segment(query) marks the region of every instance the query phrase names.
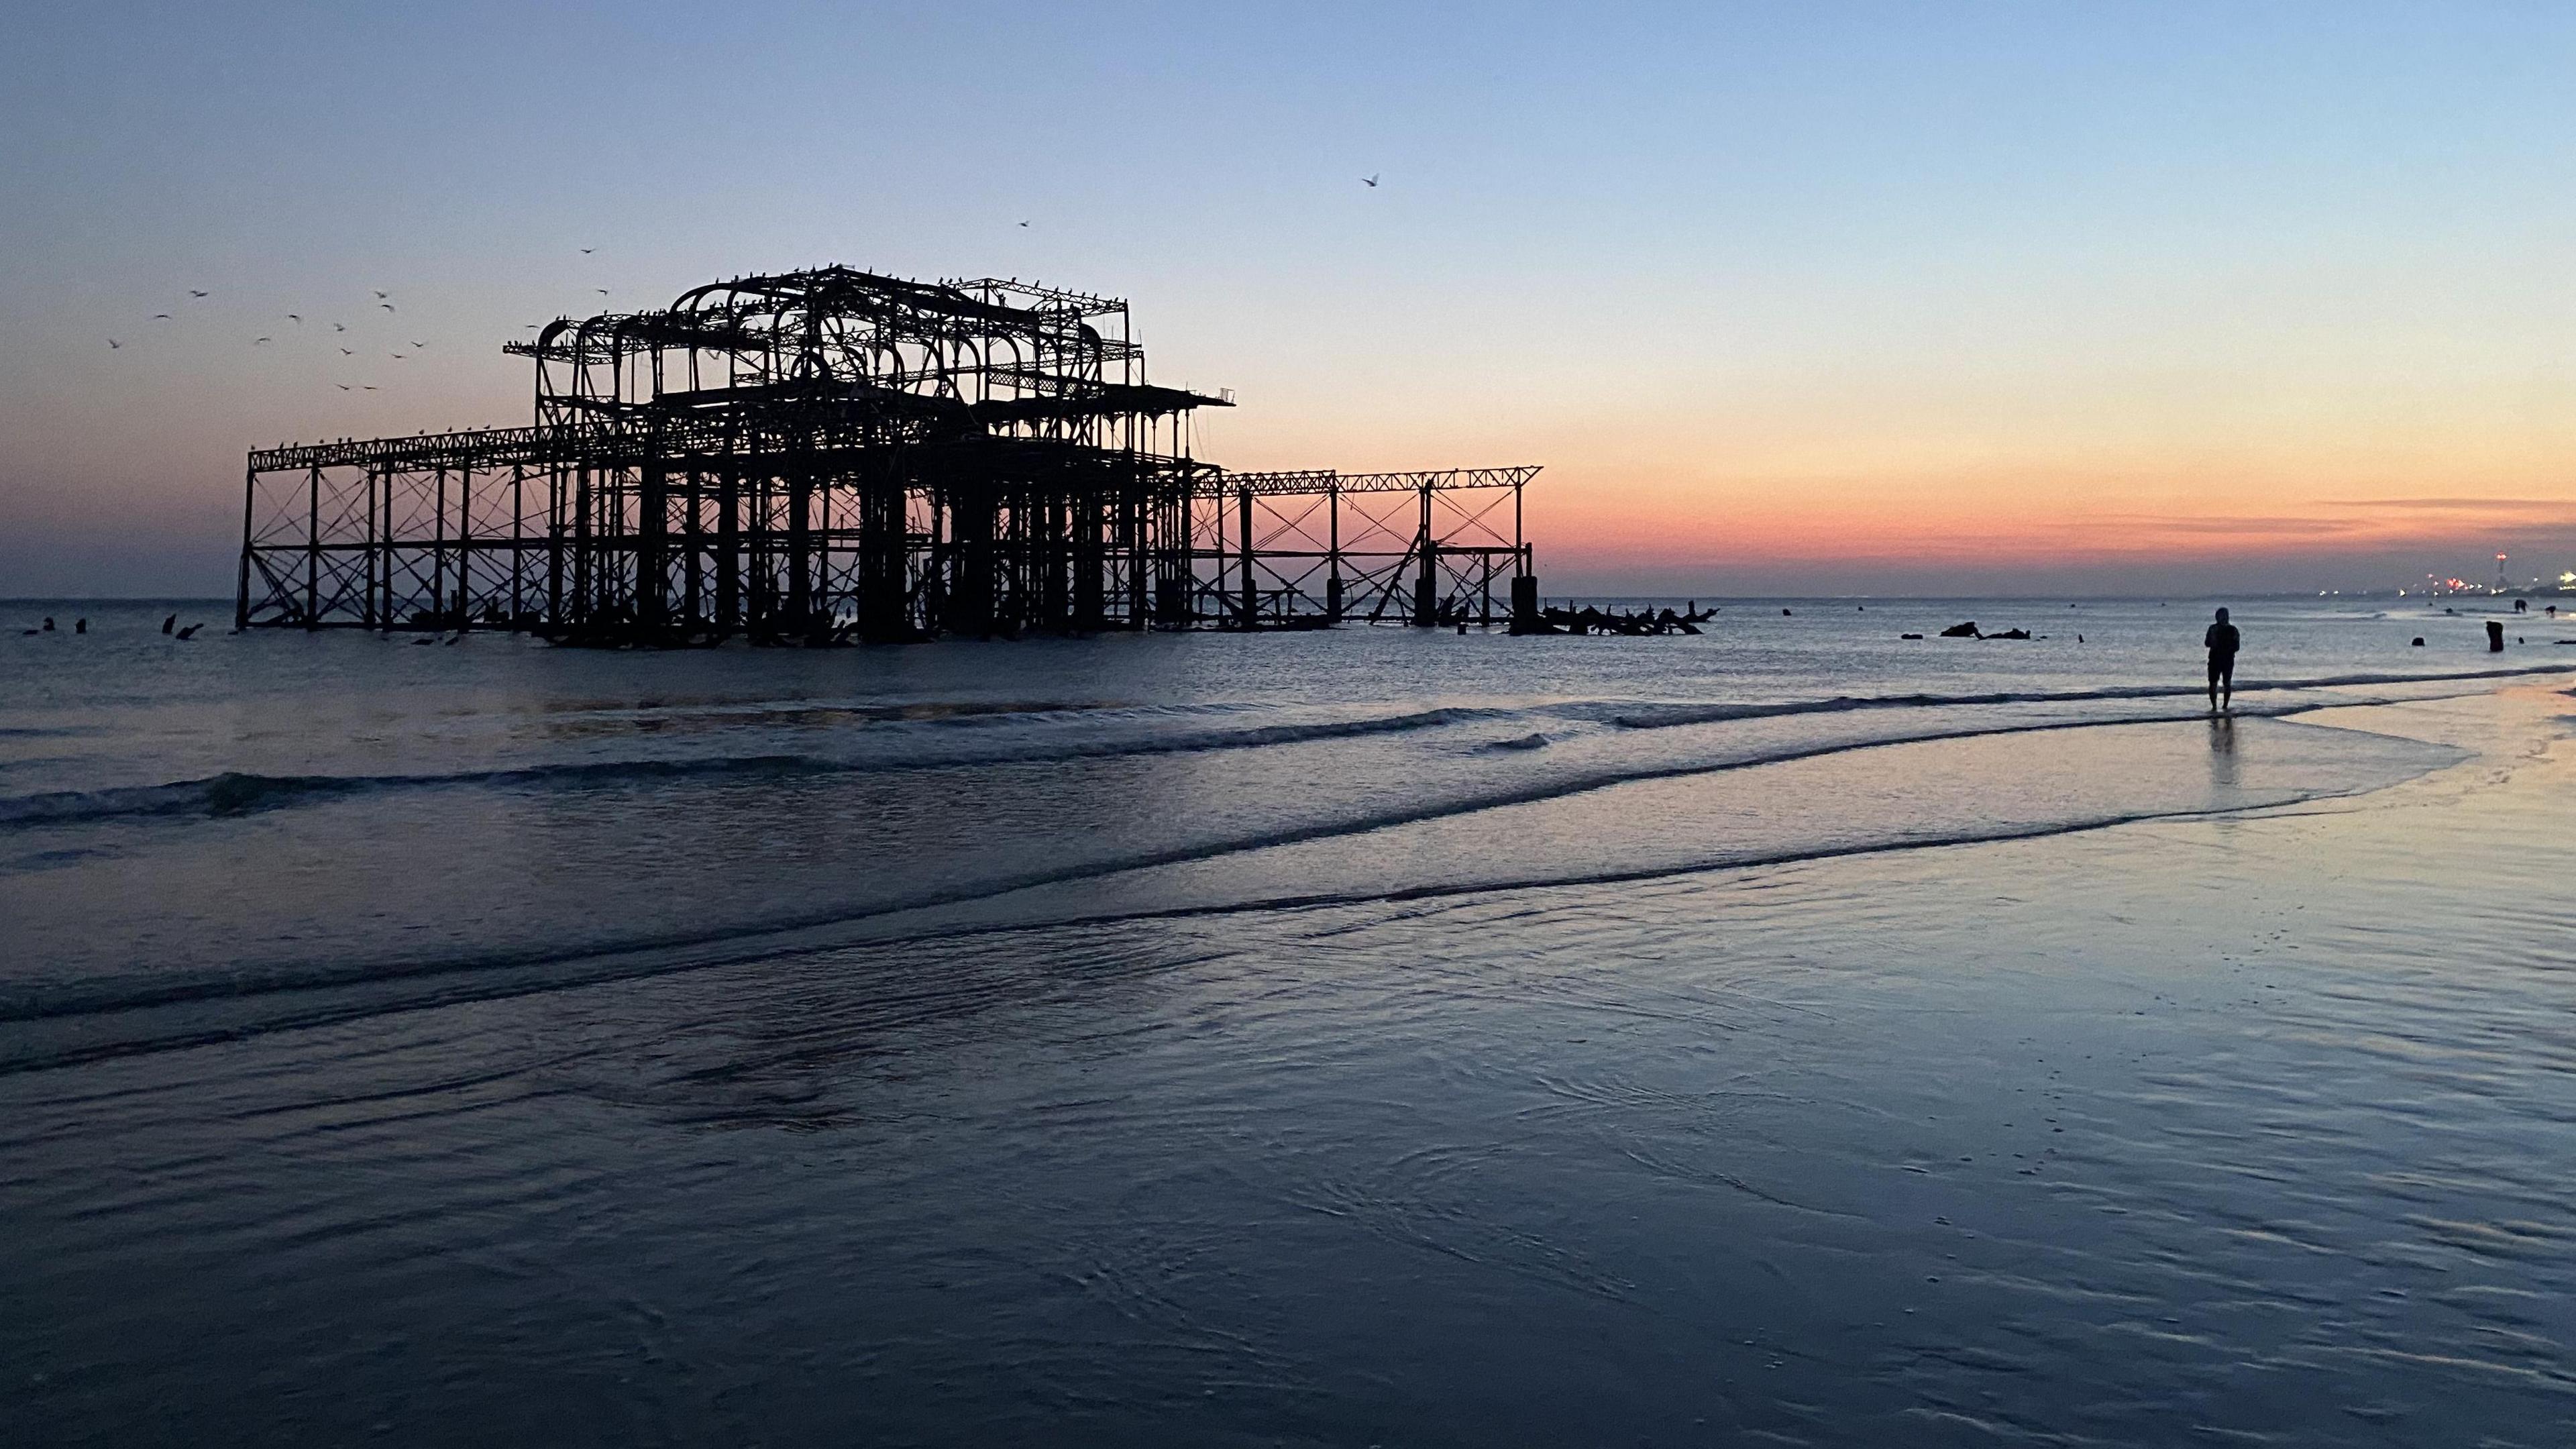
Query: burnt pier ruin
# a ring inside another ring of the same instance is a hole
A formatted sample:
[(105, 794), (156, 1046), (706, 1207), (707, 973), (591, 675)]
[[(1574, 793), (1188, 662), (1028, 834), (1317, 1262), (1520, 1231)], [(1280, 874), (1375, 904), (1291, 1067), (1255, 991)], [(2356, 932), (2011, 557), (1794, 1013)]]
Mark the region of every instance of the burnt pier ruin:
[(1534, 627), (1539, 613), (1531, 547), (1521, 533), (1521, 495), (1536, 466), (1385, 473), (1232, 472), (1193, 456), (1191, 417), (1233, 396), (1150, 384), (1124, 301), (997, 279), (927, 283), (834, 267), (705, 284), (661, 310), (559, 320), (503, 350), (534, 365), (535, 415), (529, 427), (281, 446), (248, 455), (235, 623), (242, 628), (529, 631), (569, 643), (678, 646), (726, 641), (805, 644), (1158, 628), (1275, 629), (1366, 623)]

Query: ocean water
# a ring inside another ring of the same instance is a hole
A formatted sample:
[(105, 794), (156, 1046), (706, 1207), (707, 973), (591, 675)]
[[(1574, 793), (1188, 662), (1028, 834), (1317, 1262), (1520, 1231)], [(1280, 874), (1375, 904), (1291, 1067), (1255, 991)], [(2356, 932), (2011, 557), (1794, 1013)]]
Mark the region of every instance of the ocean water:
[[(2569, 1442), (2571, 1018), (2564, 749), (2576, 624), (2507, 614), (2509, 649), (2484, 649), (2493, 606), (2251, 600), (2233, 716), (2206, 717), (2195, 602), (1730, 600), (1700, 638), (1512, 638), (1392, 629), (658, 654), (563, 650), (504, 636), (225, 635), (217, 605), (15, 604), (63, 630), (0, 638), (0, 1295), (9, 1438), (40, 1442), (416, 1441), (1389, 1442), (2161, 1443), (2207, 1433), (2285, 1444)], [(2041, 638), (1903, 640), (1967, 619)], [(219, 632), (159, 635), (172, 608)]]

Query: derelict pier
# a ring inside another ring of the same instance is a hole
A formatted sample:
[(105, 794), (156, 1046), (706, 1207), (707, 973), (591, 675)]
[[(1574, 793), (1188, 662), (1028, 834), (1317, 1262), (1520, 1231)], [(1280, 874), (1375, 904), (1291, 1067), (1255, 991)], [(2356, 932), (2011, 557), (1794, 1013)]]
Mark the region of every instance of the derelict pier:
[(236, 627), (532, 631), (564, 642), (679, 646), (727, 640), (803, 644), (1156, 628), (1298, 629), (1345, 622), (1529, 626), (1538, 614), (1532, 550), (1521, 531), (1521, 495), (1536, 466), (1389, 473), (1231, 472), (1192, 456), (1191, 415), (1233, 397), (1148, 384), (1125, 302), (1004, 280), (918, 282), (837, 267), (701, 285), (663, 310), (558, 321), (504, 349), (535, 366), (535, 420), (526, 427), (277, 447), (248, 455)]

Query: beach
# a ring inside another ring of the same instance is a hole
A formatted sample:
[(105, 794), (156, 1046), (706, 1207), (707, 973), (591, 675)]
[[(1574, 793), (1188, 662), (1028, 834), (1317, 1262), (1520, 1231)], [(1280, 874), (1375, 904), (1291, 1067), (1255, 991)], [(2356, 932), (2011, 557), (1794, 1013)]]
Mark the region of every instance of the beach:
[[(2561, 1444), (2576, 1436), (2576, 1222), (2561, 1181), (2576, 1135), (2568, 822), (2576, 817), (2576, 661), (2542, 622), (2490, 657), (2474, 610), (2252, 600), (2235, 713), (2208, 718), (2195, 653), (2207, 606), (2174, 601), (1726, 601), (1705, 639), (1511, 639), (1402, 630), (661, 655), (368, 637), (213, 636), (165, 650), (149, 610), (93, 607), (92, 654), (18, 637), (0, 717), (0, 907), (15, 924), (0, 992), (0, 1291), (10, 1439), (22, 1442), (1100, 1443)], [(2031, 641), (1901, 640), (1971, 618)]]

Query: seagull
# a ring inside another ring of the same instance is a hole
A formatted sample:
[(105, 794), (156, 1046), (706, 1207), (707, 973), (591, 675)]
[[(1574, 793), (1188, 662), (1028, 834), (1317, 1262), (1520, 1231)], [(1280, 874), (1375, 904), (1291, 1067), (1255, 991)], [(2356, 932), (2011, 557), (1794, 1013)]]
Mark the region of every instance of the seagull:
[(373, 289), (375, 296), (382, 300), (389, 297), (389, 293), (380, 289)]
[(588, 255), (593, 253), (594, 248), (585, 247), (580, 249), (581, 254)]
[(190, 289), (189, 294), (195, 298), (205, 298), (210, 295), (207, 291), (194, 289)]
[(1030, 222), (1026, 220), (1023, 220), (1018, 223), (1019, 227), (1025, 229), (1030, 226)]
[(422, 349), (428, 345), (424, 342), (416, 341), (411, 344), (417, 349)]
[(394, 360), (403, 360), (407, 355), (396, 353), (390, 355)]
[(606, 296), (610, 295), (610, 290), (605, 288), (596, 288), (595, 290), (599, 295)]
[(352, 390), (352, 386), (345, 384), (334, 384), (342, 391)]
[(254, 345), (268, 343), (274, 340), (268, 336), (262, 336), (254, 339)]
[(303, 320), (299, 314), (285, 314), (287, 319), (296, 323), (300, 326)]
[(353, 350), (343, 347), (338, 350), (345, 356), (354, 356)]
[(382, 309), (392, 312), (397, 310), (394, 305), (389, 302), (383, 302), (379, 304)]
[(1364, 185), (1370, 188), (1378, 188), (1381, 174), (1373, 174), (1367, 177), (1362, 178)]
[(362, 385), (361, 390), (372, 391), (380, 390), (375, 385)]
[(120, 340), (112, 338), (107, 339), (108, 344), (112, 350), (121, 348), (122, 344)]
[(172, 320), (172, 314), (165, 313), (153, 314), (152, 320)]

